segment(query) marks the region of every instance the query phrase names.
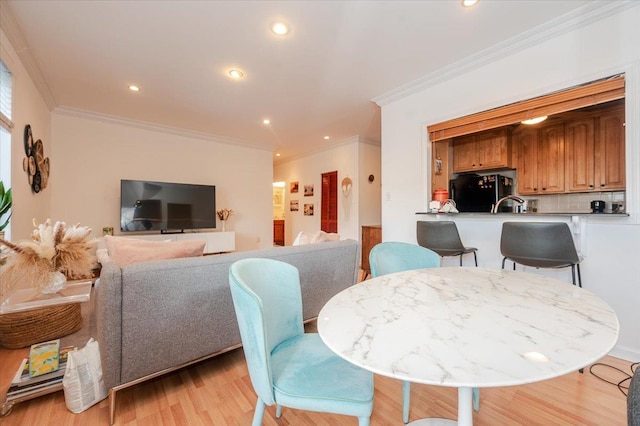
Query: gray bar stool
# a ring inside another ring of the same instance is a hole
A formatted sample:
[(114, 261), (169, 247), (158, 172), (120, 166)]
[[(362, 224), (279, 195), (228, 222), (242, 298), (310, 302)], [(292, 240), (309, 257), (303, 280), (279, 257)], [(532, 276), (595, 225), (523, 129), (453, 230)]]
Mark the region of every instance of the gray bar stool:
[(451, 221), (417, 221), (417, 241), (420, 246), (427, 248), (437, 253), (442, 257), (447, 256), (459, 256), (460, 260), (460, 266), (462, 266), (462, 258), (464, 254), (473, 253), (476, 268), (478, 266), (476, 253), (478, 248), (472, 247), (465, 247), (462, 242), (455, 222)]
[(512, 261), (514, 271), (517, 263), (523, 265), (538, 268), (559, 268), (572, 267), (572, 282), (576, 286), (576, 269), (578, 278), (577, 285), (582, 288), (580, 269), (579, 265), (582, 259), (578, 256), (569, 226), (563, 222), (503, 222), (500, 247), (501, 253), (504, 257), (502, 261), (502, 268), (504, 269), (506, 260)]

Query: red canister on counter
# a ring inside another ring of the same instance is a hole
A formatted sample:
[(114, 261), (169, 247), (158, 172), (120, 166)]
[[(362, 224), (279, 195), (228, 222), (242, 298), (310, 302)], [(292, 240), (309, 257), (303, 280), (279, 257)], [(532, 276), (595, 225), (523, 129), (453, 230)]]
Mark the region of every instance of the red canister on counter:
[(441, 206), (448, 198), (449, 200), (449, 194), (447, 190), (442, 188), (437, 188), (439, 189), (434, 190), (433, 194), (432, 199), (436, 201), (439, 201)]

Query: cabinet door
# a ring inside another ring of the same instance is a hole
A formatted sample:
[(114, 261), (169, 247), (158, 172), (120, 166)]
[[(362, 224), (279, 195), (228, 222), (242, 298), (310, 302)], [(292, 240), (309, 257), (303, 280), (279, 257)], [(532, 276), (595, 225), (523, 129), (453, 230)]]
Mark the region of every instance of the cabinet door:
[(564, 125), (562, 123), (544, 127), (540, 131), (540, 141), (537, 154), (538, 164), (538, 183), (539, 193), (543, 194), (554, 193), (560, 193), (565, 191), (565, 170), (564, 135)]
[(381, 242), (382, 235), (381, 226), (362, 226), (362, 237), (361, 244), (362, 248), (361, 253), (361, 268), (366, 274), (370, 274), (369, 254), (372, 248), (377, 244)]
[(472, 171), (477, 169), (476, 159), (477, 155), (476, 150), (477, 146), (476, 144), (475, 135), (469, 135), (453, 139), (453, 172), (459, 172)]
[(597, 189), (602, 190), (610, 190), (625, 189), (625, 142), (624, 119), (624, 109), (619, 109), (604, 114), (600, 116), (599, 124), (598, 155), (596, 158), (599, 184)]
[(533, 194), (538, 194), (537, 147), (537, 129), (526, 129), (514, 135), (514, 141), (518, 147), (517, 178), (518, 193), (522, 195)]
[(497, 129), (476, 135), (477, 153), (477, 165), (479, 169), (490, 169), (501, 168), (510, 166), (510, 156), (508, 140), (509, 135), (506, 129)]
[(594, 118), (587, 118), (569, 121), (565, 123), (565, 132), (567, 179), (568, 191), (580, 192), (591, 191), (595, 189), (595, 151), (594, 122)]

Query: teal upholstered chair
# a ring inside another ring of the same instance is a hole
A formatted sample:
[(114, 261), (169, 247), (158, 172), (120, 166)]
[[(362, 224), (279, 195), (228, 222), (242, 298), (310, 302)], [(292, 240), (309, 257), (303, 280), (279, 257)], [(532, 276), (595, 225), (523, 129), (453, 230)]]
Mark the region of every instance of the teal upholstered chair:
[[(370, 252), (369, 259), (372, 277), (376, 277), (387, 274), (409, 270), (437, 267), (441, 266), (441, 258), (439, 254), (431, 250), (418, 245), (399, 242), (383, 242), (374, 246)], [(403, 384), (403, 422), (408, 424), (409, 418), (410, 394), (410, 382), (406, 381)], [(479, 393), (478, 389), (473, 389), (474, 408), (477, 410), (479, 406)]]
[(253, 426), (261, 425), (266, 405), (276, 405), (276, 416), (280, 418), (282, 406), (305, 410), (358, 416), (360, 426), (369, 425), (373, 404), (373, 374), (351, 364), (336, 355), (323, 343), (318, 334), (304, 332), (302, 316), (302, 301), (298, 270), (293, 265), (271, 259), (243, 259), (232, 264), (229, 275), (230, 287), (252, 385), (258, 397), (253, 420)]

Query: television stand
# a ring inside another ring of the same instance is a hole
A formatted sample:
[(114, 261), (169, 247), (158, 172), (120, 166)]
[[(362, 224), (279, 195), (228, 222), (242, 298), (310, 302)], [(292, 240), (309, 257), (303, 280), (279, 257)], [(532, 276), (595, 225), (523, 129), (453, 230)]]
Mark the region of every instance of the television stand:
[(166, 230), (162, 230), (159, 232), (163, 235), (176, 234), (185, 234), (184, 229), (180, 230), (171, 230), (173, 231)]

